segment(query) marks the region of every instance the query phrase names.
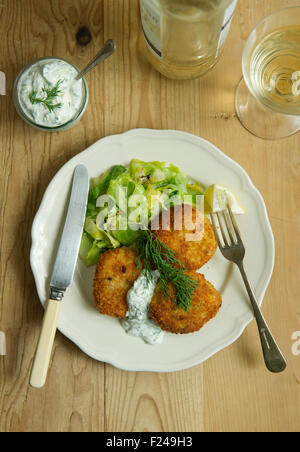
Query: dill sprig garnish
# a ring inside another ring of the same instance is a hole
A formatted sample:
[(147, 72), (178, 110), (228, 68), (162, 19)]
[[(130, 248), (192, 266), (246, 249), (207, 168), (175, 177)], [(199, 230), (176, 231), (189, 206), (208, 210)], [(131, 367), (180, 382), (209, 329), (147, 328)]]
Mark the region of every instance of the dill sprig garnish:
[(53, 103), (53, 102), (57, 96), (62, 92), (59, 88), (59, 87), (63, 81), (64, 80), (59, 80), (56, 84), (56, 85), (51, 88), (49, 88), (45, 86), (42, 88), (43, 97), (37, 97), (37, 91), (33, 91), (30, 95), (29, 98), (32, 104), (43, 104), (51, 113), (54, 109), (58, 108), (61, 108), (62, 104), (60, 103)]
[(191, 299), (195, 290), (199, 283), (190, 275), (186, 274), (186, 270), (182, 263), (175, 257), (175, 253), (163, 243), (162, 243), (154, 233), (148, 229), (142, 231), (139, 238), (136, 241), (134, 245), (137, 258), (137, 263), (138, 267), (144, 267), (145, 274), (148, 281), (152, 281), (152, 269), (158, 270), (160, 274), (160, 280), (161, 290), (165, 298), (171, 299), (169, 284), (172, 284), (176, 294), (174, 301), (180, 308), (186, 311), (191, 307)]

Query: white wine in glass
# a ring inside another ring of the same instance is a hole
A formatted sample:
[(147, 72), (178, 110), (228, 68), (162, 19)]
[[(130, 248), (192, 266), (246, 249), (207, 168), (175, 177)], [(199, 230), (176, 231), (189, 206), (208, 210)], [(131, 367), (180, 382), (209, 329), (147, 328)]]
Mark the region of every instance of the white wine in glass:
[(300, 23), (299, 26), (287, 27), (280, 28), (265, 37), (253, 52), (250, 65), (250, 79), (257, 98), (267, 106), (281, 113), (292, 114), (296, 115), (300, 113)]
[(300, 7), (291, 7), (274, 13), (261, 21), (250, 35), (246, 43), (243, 54), (243, 73), (244, 77), (237, 90), (236, 97), (236, 111), (241, 122), (248, 130), (257, 136), (267, 139), (273, 139), (285, 137), (300, 131)]

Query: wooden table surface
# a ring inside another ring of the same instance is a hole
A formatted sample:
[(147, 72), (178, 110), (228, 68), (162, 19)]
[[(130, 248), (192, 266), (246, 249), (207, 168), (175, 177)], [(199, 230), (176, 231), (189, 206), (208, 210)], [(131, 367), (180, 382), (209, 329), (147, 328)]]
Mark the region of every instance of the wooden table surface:
[[(241, 56), (243, 45), (250, 31), (259, 20), (274, 10), (295, 4), (295, 0), (240, 0), (223, 56), (214, 70), (205, 77), (194, 81), (178, 82), (165, 79), (144, 61), (140, 51), (142, 40), (137, 0), (0, 0), (0, 70), (7, 75), (7, 95), (0, 97), (1, 201), (0, 206), (1, 244), (0, 271), (0, 330), (6, 334), (7, 354), (0, 357), (0, 432), (57, 432), (137, 432), (296, 431), (300, 431), (300, 346), (296, 341), (300, 336), (300, 238), (300, 134), (275, 142), (264, 141), (253, 136), (242, 127), (234, 113), (234, 91), (241, 77)], [(209, 140), (244, 167), (265, 199), (276, 241), (276, 262), (273, 276), (264, 300), (263, 312), (288, 362), (287, 371), (277, 375), (269, 373), (264, 366), (255, 321), (251, 323), (237, 341), (202, 364), (188, 370), (167, 374), (126, 372), (91, 359), (60, 333), (56, 337), (47, 383), (43, 389), (35, 390), (28, 385), (29, 377), (42, 319), (43, 311), (37, 296), (29, 262), (31, 224), (45, 190), (55, 173), (72, 157), (102, 137), (137, 127), (185, 130)], [(12, 84), (19, 70), (26, 64), (39, 57), (52, 55), (67, 58), (81, 68), (110, 36), (116, 40), (118, 47), (116, 54), (88, 76), (91, 98), (86, 112), (81, 122), (69, 131), (49, 134), (30, 128), (17, 115), (12, 104)], [(93, 39), (86, 47), (78, 46), (75, 36), (81, 26), (87, 26)]]

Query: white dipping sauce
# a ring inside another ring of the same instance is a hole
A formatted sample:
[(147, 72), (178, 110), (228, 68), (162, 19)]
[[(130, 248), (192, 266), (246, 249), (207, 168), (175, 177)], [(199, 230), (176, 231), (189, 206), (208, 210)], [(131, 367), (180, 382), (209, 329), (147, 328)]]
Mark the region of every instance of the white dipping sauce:
[[(22, 76), (18, 84), (18, 95), (20, 104), (23, 109), (25, 114), (37, 124), (48, 127), (56, 127), (66, 123), (72, 119), (81, 108), (82, 104), (84, 88), (83, 81), (81, 80), (76, 81), (75, 78), (78, 73), (72, 65), (62, 60), (51, 59), (39, 61), (31, 66)], [(55, 108), (51, 111), (42, 103), (32, 103), (30, 98), (34, 92), (36, 98), (45, 99), (46, 95), (43, 89), (50, 89), (56, 86), (60, 80), (59, 88), (60, 92), (52, 101), (53, 104), (61, 104), (60, 108)]]
[(159, 326), (152, 321), (148, 316), (148, 309), (155, 290), (156, 285), (159, 278), (159, 271), (153, 271), (153, 281), (148, 282), (143, 271), (134, 283), (133, 287), (129, 290), (127, 295), (128, 311), (126, 320), (122, 320), (121, 323), (123, 327), (128, 334), (142, 338), (147, 344), (155, 345), (163, 342), (164, 333)]

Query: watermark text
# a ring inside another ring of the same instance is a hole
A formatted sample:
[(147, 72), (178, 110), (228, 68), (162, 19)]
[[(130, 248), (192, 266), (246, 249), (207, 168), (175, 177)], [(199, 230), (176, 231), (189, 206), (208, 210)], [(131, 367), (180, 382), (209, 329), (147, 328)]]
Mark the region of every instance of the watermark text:
[(292, 342), (293, 341), (295, 341), (292, 346), (291, 351), (292, 349), (292, 354), (295, 356), (299, 356), (300, 354), (300, 331), (294, 331), (291, 337)]
[(161, 193), (157, 195), (146, 196), (142, 194), (134, 194), (128, 197), (126, 187), (122, 187), (117, 189), (113, 196), (107, 194), (99, 196), (96, 202), (96, 207), (100, 209), (96, 219), (96, 225), (100, 230), (109, 231), (144, 230), (150, 227), (152, 231), (162, 230), (165, 231), (185, 231), (185, 241), (201, 241), (204, 231), (204, 195), (183, 195), (179, 197), (170, 198), (168, 193)]

